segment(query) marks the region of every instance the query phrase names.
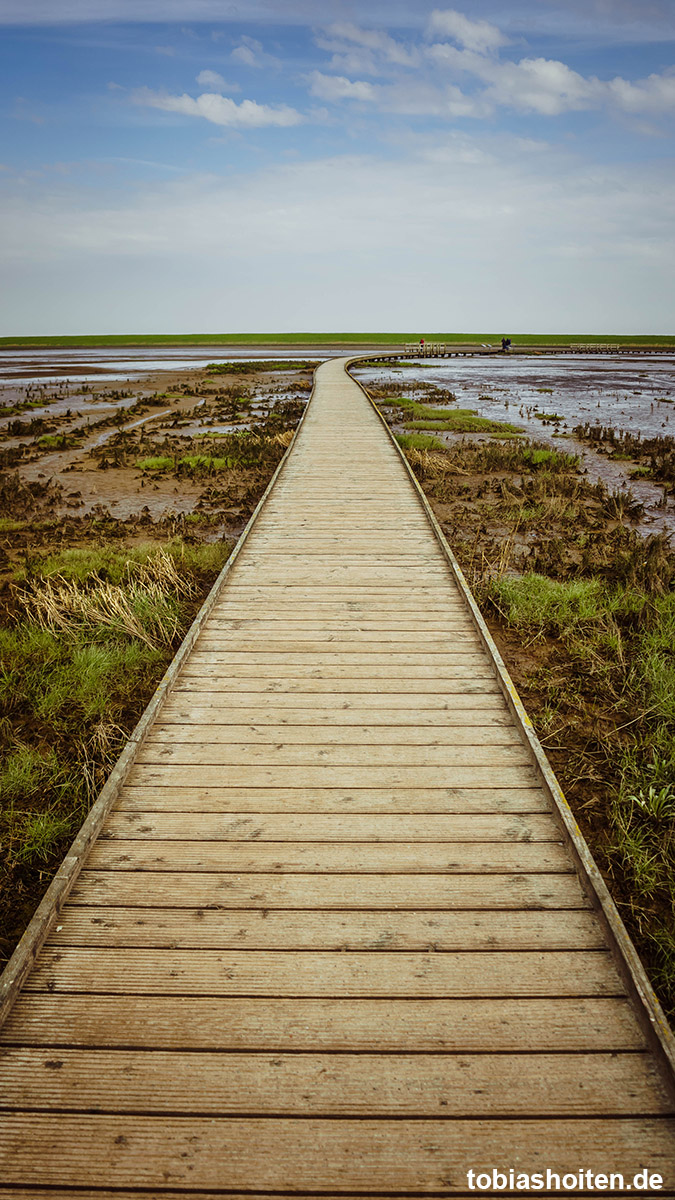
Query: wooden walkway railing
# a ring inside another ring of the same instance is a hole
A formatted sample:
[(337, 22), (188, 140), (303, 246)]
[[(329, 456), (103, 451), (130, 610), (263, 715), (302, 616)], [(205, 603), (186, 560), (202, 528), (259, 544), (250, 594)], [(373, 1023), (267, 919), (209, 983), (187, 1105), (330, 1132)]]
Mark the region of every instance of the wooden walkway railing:
[[(672, 1044), (648, 985), (459, 575), (378, 414), (338, 360), (320, 367), (312, 400), (295, 444), (175, 676), (130, 749), (115, 785), (119, 794), (80, 871), (76, 853), (41, 918), (48, 939), (3, 1024), (0, 1051), (0, 1198), (55, 1197), (71, 1200), (243, 1196), (463, 1196), (477, 1193), (467, 1172), (622, 1173), (635, 1195), (675, 1195)], [(34, 929), (9, 980), (14, 991), (42, 934)], [(576, 1195), (594, 1194), (587, 1174)], [(664, 1183), (640, 1183), (645, 1169)]]

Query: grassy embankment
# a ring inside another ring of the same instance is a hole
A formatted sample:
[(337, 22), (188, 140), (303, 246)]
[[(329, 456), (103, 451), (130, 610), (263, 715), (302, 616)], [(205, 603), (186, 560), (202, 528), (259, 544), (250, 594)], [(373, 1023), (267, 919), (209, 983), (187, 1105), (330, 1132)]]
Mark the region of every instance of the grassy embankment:
[[(146, 346), (280, 345), (346, 345), (350, 346), (389, 345), (418, 341), (422, 335), (427, 341), (451, 344), (500, 344), (502, 333), (429, 333), (418, 331), (413, 333), (371, 332), (325, 332), (210, 334), (91, 335), (12, 337), (0, 338), (0, 349), (79, 348)], [(560, 334), (536, 334), (523, 333), (514, 335), (515, 349), (522, 345), (543, 346), (566, 346), (574, 343), (644, 347), (675, 348), (675, 336), (666, 335)]]
[(580, 474), (577, 458), (520, 440), (476, 444), (464, 440), (448, 447), (423, 450), (407, 447), (405, 452), (439, 518), (502, 651), (540, 737), (668, 1012), (675, 1015), (675, 662), (675, 594), (675, 555), (662, 535), (643, 540), (629, 525), (640, 508), (625, 492), (611, 493), (601, 484), (592, 485)]

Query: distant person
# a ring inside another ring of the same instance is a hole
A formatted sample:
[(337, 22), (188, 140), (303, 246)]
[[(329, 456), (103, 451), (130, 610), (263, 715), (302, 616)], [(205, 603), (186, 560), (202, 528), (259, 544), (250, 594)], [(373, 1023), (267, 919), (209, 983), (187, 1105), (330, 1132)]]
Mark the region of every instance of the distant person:
[(511, 338), (502, 337), (501, 342), (501, 348), (502, 352), (508, 352), (511, 346), (512, 342)]

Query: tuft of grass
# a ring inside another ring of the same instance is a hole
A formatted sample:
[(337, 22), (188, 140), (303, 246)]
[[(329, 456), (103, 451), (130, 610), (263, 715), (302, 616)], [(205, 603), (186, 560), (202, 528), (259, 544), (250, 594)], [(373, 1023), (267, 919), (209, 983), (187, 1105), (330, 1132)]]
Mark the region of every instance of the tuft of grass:
[(141, 470), (146, 471), (165, 471), (174, 468), (174, 459), (164, 456), (152, 456), (137, 460), (136, 466)]
[(66, 435), (60, 434), (46, 434), (37, 439), (36, 445), (42, 449), (53, 449), (58, 450), (67, 448), (69, 443)]
[(39, 813), (27, 812), (13, 813), (11, 842), (9, 848), (9, 860), (18, 865), (49, 862), (59, 850), (64, 840), (72, 835), (77, 827), (77, 821), (71, 817), (50, 810)]
[(59, 778), (60, 770), (55, 753), (51, 750), (43, 752), (29, 745), (18, 743), (6, 758), (0, 773), (0, 797), (4, 805), (12, 806), (17, 802), (38, 796), (43, 789), (48, 788)]
[(236, 465), (236, 461), (233, 457), (211, 456), (204, 454), (202, 455), (190, 455), (180, 458), (177, 463), (177, 470), (187, 473), (199, 475), (212, 473), (229, 469)]
[(478, 432), (500, 437), (523, 437), (522, 431), (510, 424), (478, 416), (472, 409), (458, 409), (444, 415), (443, 419), (430, 419), (406, 421), (406, 428), (418, 430), (431, 430), (435, 429), (457, 433), (471, 433)]
[(537, 573), (529, 573), (519, 577), (511, 577), (491, 581), (489, 599), (508, 625), (530, 636), (540, 636), (547, 634), (554, 637), (571, 638), (578, 637), (582, 627), (588, 636), (589, 631), (601, 622), (604, 610), (605, 588), (601, 580), (578, 579), (562, 582)]

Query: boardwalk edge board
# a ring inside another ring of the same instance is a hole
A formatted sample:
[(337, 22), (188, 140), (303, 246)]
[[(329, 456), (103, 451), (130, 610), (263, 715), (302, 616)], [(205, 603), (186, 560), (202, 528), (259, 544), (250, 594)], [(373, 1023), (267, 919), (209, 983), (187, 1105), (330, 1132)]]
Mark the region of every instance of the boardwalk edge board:
[(137, 753), (163, 704), (170, 694), (174, 682), (214, 606), (231, 569), (242, 550), (258, 517), (286, 464), (302, 427), (316, 385), (315, 380), (310, 397), (286, 450), (249, 520), (133, 731), (102, 789), (90, 810), (0, 977), (0, 1028), (4, 1024), (23, 984), (81, 872), (86, 855), (97, 838), (136, 760)]
[(592, 903), (607, 933), (620, 975), (636, 1003), (637, 1014), (652, 1046), (666, 1069), (671, 1090), (675, 1096), (675, 1038), (663, 1010), (621, 917), (538, 738), (498, 649), (430, 504), (405, 455), (379, 408), (364, 385), (351, 375), (350, 366), (364, 360), (360, 356), (346, 361), (345, 369), (357, 386), (361, 388), (378, 417), (412, 484), (493, 664), (497, 678), (507, 704), (524, 738), (562, 825), (562, 830), (576, 862)]

